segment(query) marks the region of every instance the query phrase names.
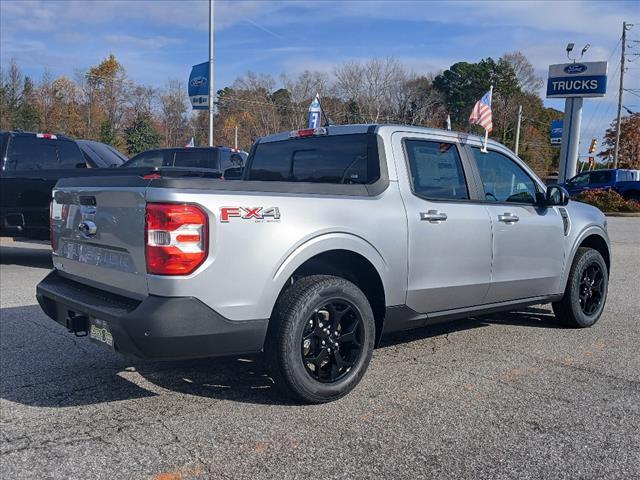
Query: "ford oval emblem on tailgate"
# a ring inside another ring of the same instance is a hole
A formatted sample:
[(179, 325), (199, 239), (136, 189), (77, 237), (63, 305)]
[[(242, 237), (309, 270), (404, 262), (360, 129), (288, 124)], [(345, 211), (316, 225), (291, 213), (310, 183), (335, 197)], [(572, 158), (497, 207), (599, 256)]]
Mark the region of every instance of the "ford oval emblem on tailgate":
[(94, 236), (96, 234), (97, 230), (97, 226), (94, 222), (89, 220), (85, 220), (78, 226), (78, 230), (84, 235), (88, 237)]

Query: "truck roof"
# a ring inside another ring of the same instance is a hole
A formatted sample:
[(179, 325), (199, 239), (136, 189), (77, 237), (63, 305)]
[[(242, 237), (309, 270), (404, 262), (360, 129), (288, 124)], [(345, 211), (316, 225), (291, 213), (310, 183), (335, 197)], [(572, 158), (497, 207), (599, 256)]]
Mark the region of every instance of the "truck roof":
[[(395, 124), (351, 124), (347, 125), (331, 125), (324, 127), (327, 131), (327, 135), (342, 135), (364, 133), (391, 133), (396, 131), (411, 132), (436, 135), (441, 137), (444, 136), (466, 143), (471, 140), (481, 142), (484, 140), (482, 137), (464, 132), (454, 131), (443, 129), (423, 127), (419, 126)], [(291, 132), (286, 131), (262, 137), (258, 141), (258, 143), (264, 143), (288, 140), (291, 136)], [(503, 147), (505, 146), (493, 140), (489, 139), (488, 144), (490, 145)]]

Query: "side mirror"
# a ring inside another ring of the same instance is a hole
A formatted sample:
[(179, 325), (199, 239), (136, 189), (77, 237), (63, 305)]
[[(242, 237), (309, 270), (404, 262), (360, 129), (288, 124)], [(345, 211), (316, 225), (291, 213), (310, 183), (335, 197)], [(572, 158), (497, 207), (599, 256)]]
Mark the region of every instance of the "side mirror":
[(552, 185), (547, 188), (545, 198), (545, 206), (564, 206), (568, 204), (570, 196), (567, 190), (563, 187), (559, 185)]
[(224, 179), (229, 180), (235, 180), (242, 179), (244, 171), (244, 167), (233, 167), (231, 168), (227, 168), (224, 172)]
[(87, 168), (87, 166), (85, 162), (80, 162), (82, 163), (78, 163), (74, 166), (76, 166), (76, 168)]

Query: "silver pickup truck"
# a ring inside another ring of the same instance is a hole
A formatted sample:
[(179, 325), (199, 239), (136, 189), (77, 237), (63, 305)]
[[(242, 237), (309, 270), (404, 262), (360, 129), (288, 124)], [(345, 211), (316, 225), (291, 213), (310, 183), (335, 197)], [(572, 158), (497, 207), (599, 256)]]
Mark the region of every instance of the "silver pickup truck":
[(365, 374), (375, 343), (388, 332), (425, 326), (434, 322), (518, 308), (526, 305), (551, 303), (558, 319), (571, 327), (589, 327), (600, 318), (606, 300), (610, 258), (605, 216), (596, 208), (570, 200), (561, 186), (545, 187), (536, 175), (506, 147), (490, 141), (486, 153), (479, 138), (460, 133), (404, 126), (351, 125), (299, 130), (262, 138), (253, 146), (242, 180), (215, 179), (160, 171), (144, 175), (62, 179), (56, 186), (50, 210), (54, 270), (37, 286), (37, 298), (45, 313), (77, 335), (84, 335), (116, 351), (152, 359), (176, 359), (265, 352), (275, 382), (299, 400), (316, 403), (334, 400), (351, 391)]

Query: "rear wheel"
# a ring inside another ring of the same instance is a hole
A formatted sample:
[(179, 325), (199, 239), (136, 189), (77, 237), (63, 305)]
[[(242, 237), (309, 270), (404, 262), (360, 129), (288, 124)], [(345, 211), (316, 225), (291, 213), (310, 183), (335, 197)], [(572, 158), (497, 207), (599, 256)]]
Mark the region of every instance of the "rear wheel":
[(557, 318), (565, 324), (572, 327), (580, 328), (592, 326), (600, 317), (604, 308), (608, 287), (608, 271), (605, 261), (599, 252), (590, 248), (579, 248), (572, 264), (564, 295), (560, 301), (553, 304), (553, 309)]
[(367, 298), (357, 286), (342, 278), (324, 275), (314, 275), (300, 279), (288, 288), (277, 302), (266, 348), (272, 375), (278, 386), (296, 398), (309, 403), (321, 403), (335, 400), (347, 394), (357, 385), (367, 369), (373, 351), (375, 332), (375, 324), (373, 314)]

